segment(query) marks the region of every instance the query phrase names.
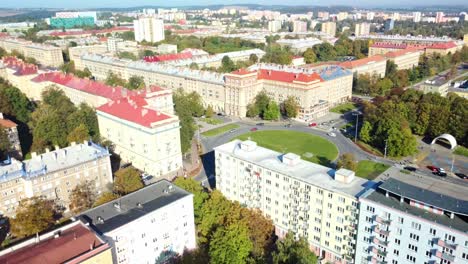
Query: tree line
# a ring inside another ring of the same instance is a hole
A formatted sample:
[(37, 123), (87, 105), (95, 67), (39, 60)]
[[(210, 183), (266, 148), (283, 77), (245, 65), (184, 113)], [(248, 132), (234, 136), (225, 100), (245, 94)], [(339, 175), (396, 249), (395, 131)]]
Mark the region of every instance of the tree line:
[(293, 118), (297, 117), (300, 106), (296, 99), (291, 96), (287, 97), (279, 106), (274, 100), (269, 97), (267, 93), (263, 90), (255, 96), (254, 102), (248, 104), (246, 116), (252, 118), (259, 117), (265, 120), (278, 120), (282, 114), (285, 118)]

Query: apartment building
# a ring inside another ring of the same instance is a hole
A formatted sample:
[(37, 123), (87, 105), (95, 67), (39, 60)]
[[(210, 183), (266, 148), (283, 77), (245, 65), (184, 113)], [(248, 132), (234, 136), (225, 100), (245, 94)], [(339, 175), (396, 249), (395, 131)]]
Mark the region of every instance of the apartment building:
[(455, 42), (450, 42), (440, 43), (436, 43), (426, 46), (425, 49), (425, 53), (428, 55), (438, 54), (441, 55), (446, 55), (450, 53), (452, 54), (461, 49), (462, 45), (458, 46)]
[(6, 132), (9, 142), (10, 142), (11, 150), (8, 154), (14, 156), (12, 157), (20, 158), (22, 157), (22, 153), (20, 141), (16, 123), (4, 117), (3, 113), (0, 112), (0, 129), (2, 129)]
[(191, 250), (196, 247), (193, 201), (193, 195), (165, 180), (158, 182), (115, 200), (84, 212), (79, 218), (86, 223), (90, 224), (94, 229), (104, 237), (105, 241), (111, 245), (112, 251), (113, 263), (155, 263), (156, 259), (160, 263), (165, 263), (166, 259), (176, 254), (182, 254), (185, 249)]
[(0, 38), (0, 47), (4, 49), (8, 52), (15, 50), (22, 54), (26, 57), (30, 57), (35, 59), (39, 63), (45, 66), (58, 67), (64, 63), (62, 52), (61, 48), (42, 44), (35, 43), (28, 41), (17, 39), (4, 38)]
[(172, 92), (168, 90), (159, 89), (159, 90), (154, 89), (143, 96), (131, 96), (111, 101), (101, 106), (96, 109), (100, 132), (103, 137), (111, 141), (115, 144), (115, 152), (121, 157), (123, 161), (131, 162), (133, 166), (156, 177), (166, 177), (170, 179), (178, 173), (182, 167), (182, 157), (180, 141), (180, 126), (178, 117), (173, 115)]
[(235, 140), (214, 148), (215, 154), (216, 180), (217, 188), (229, 199), (238, 202), (247, 207), (260, 209), (266, 217), (272, 218), (275, 227), (275, 231), (278, 236), (282, 237), (289, 231), (306, 238), (310, 245), (310, 249), (327, 262), (336, 263), (353, 263), (358, 211), (358, 202), (357, 197), (371, 185), (367, 180), (354, 176), (354, 172), (343, 169), (336, 171), (324, 166), (303, 160), (298, 155), (290, 153), (284, 154), (258, 146), (255, 142), (249, 140), (243, 141)]
[(157, 19), (153, 16), (149, 16), (145, 17), (141, 17), (134, 21), (135, 41), (139, 42), (143, 41), (152, 42), (158, 42), (165, 39), (164, 30), (164, 23), (162, 19)]
[(96, 194), (100, 193), (107, 190), (113, 181), (110, 162), (110, 155), (108, 150), (94, 143), (86, 142), (79, 144), (72, 143), (71, 146), (61, 149), (57, 148), (53, 151), (46, 150), (46, 153), (38, 154), (33, 152), (31, 159), (20, 161), (13, 159), (9, 160), (5, 165), (0, 166), (0, 188), (1, 192), (0, 199), (0, 214), (9, 216), (13, 216), (20, 200), (36, 196), (43, 196), (49, 199), (55, 200), (58, 204), (68, 208), (69, 204), (69, 196), (71, 191), (76, 185), (86, 182), (91, 182), (95, 188)]
[(355, 26), (355, 36), (368, 35), (370, 32), (370, 24), (368, 23), (357, 23)]
[(346, 12), (339, 12), (336, 16), (336, 20), (339, 21), (340, 21), (344, 20), (348, 18), (348, 13)]
[(380, 42), (375, 42), (369, 46), (369, 52), (368, 56), (381, 55), (383, 55), (389, 52), (392, 52), (406, 49), (410, 47), (410, 45), (405, 43), (400, 43)]
[(271, 32), (276, 32), (280, 31), (282, 26), (282, 22), (279, 20), (272, 20), (274, 21), (269, 21), (268, 24), (268, 30)]
[(100, 54), (104, 54), (108, 52), (109, 51), (109, 47), (110, 46), (101, 44), (102, 45), (83, 45), (69, 48), (69, 52), (70, 60), (74, 62), (76, 70), (77, 69), (81, 69), (82, 71), (85, 67), (82, 65), (81, 60), (81, 56), (88, 53)]
[(298, 20), (294, 20), (296, 21), (293, 21), (293, 32), (300, 33), (308, 32), (307, 31), (307, 22)]
[(416, 48), (406, 48), (406, 49), (390, 52), (384, 54), (385, 58), (391, 61), (397, 65), (398, 70), (409, 69), (411, 69), (419, 65), (419, 57), (423, 54), (423, 50)]
[(4, 57), (0, 62), (0, 77), (6, 80), (14, 86), (18, 88), (29, 97), (35, 100), (40, 99), (41, 95), (39, 91), (32, 89), (30, 83), (31, 79), (37, 75), (39, 71), (37, 66), (32, 64), (25, 63), (15, 57)]
[(321, 32), (323, 32), (330, 36), (334, 37), (336, 34), (336, 23), (334, 22), (325, 22), (321, 24)]
[(468, 202), (465, 197), (468, 190), (465, 184), (457, 184), (432, 177), (411, 175), (399, 173), (387, 180), (376, 190), (372, 190), (365, 193), (359, 198), (360, 204), (360, 210), (356, 252), (356, 263), (451, 263), (464, 264), (468, 263), (468, 223), (466, 217), (468, 213)]
[(110, 245), (98, 234), (87, 225), (79, 221), (74, 221), (69, 224), (19, 243), (12, 245), (0, 252), (0, 263), (27, 263), (32, 264), (55, 263), (61, 263), (102, 264), (112, 264), (112, 254)]
[(352, 61), (348, 61), (340, 63), (339, 66), (351, 70), (354, 74), (358, 75), (367, 74), (370, 76), (377, 75), (381, 78), (385, 77), (386, 67), (387, 62), (386, 58), (380, 55), (374, 55), (374, 56)]

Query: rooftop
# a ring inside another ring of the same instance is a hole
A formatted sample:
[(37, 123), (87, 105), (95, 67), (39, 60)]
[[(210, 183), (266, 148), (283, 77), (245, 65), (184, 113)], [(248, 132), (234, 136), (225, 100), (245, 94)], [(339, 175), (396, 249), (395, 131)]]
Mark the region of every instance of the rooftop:
[(144, 61), (149, 62), (159, 62), (175, 60), (189, 59), (193, 57), (192, 53), (188, 52), (184, 52), (186, 53), (165, 54), (153, 56), (146, 56), (144, 57)]
[[(253, 71), (264, 70), (268, 70), (281, 72), (285, 72), (286, 75), (291, 73), (296, 74), (303, 74), (306, 76), (310, 75), (315, 77), (312, 78), (317, 78), (317, 74), (322, 80), (320, 81), (327, 81), (331, 80), (348, 75), (352, 75), (352, 72), (340, 66), (336, 65), (328, 65), (325, 67), (304, 68), (302, 67), (288, 66), (275, 64), (271, 64), (259, 63), (260, 64), (255, 64), (249, 67), (248, 70)], [(306, 77), (305, 79), (310, 79), (310, 77)]]
[(448, 49), (457, 47), (457, 46), (453, 41), (451, 42), (439, 43), (435, 43), (426, 47), (426, 48), (431, 49)]
[(15, 71), (14, 75), (21, 76), (35, 74), (38, 72), (38, 68), (36, 65), (23, 62), (23, 61), (12, 56), (8, 56), (10, 57), (4, 57), (2, 61), (4, 66), (5, 66)]
[(86, 211), (79, 216), (83, 221), (88, 222), (94, 226), (98, 232), (105, 233), (109, 232), (136, 220), (145, 215), (157, 210), (191, 194), (184, 190), (174, 185), (170, 182), (166, 180), (162, 180), (143, 188), (137, 191), (124, 196), (118, 199)]
[(8, 119), (4, 119), (2, 113), (0, 113), (0, 127), (10, 128), (17, 127), (17, 124), (14, 122)]
[(80, 222), (75, 222), (67, 228), (62, 228), (59, 237), (54, 237), (55, 230), (41, 236), (41, 240), (37, 242), (35, 237), (23, 243), (4, 250), (0, 254), (0, 263), (10, 264), (11, 263), (20, 264), (18, 263), (37, 264), (62, 263), (69, 263), (69, 261), (78, 260), (82, 261), (100, 253), (110, 247), (91, 230)]
[(339, 66), (341, 66), (345, 68), (351, 69), (362, 66), (372, 64), (379, 62), (385, 61), (386, 60), (383, 56), (379, 55), (376, 55), (369, 57), (352, 61), (348, 61), (340, 63)]
[(468, 229), (467, 221), (456, 215), (455, 214), (453, 219), (446, 215), (440, 215), (430, 212), (426, 210), (415, 207), (405, 202), (401, 202), (398, 198), (392, 196), (386, 197), (385, 194), (380, 191), (373, 191), (368, 194), (364, 195), (361, 199), (369, 200), (383, 205), (412, 215), (416, 217), (419, 217), (437, 224), (449, 227), (460, 231), (465, 233)]
[(271, 70), (263, 69), (259, 69), (258, 72), (258, 79), (270, 80), (274, 81), (294, 83), (296, 82), (307, 83), (315, 82), (316, 83), (325, 81), (320, 77), (320, 75), (314, 72), (312, 73), (298, 73), (283, 71)]
[(123, 98), (113, 101), (107, 103), (95, 109), (99, 112), (103, 112), (122, 119), (150, 128), (152, 128), (156, 123), (173, 118), (173, 116), (168, 115), (156, 110), (151, 109), (145, 106), (148, 105), (145, 99), (141, 97), (136, 96), (132, 97)]
[[(235, 140), (215, 148), (215, 151), (225, 153), (235, 157), (257, 165), (289, 176), (300, 181), (332, 191), (349, 195), (354, 197), (358, 197), (367, 189), (371, 187), (374, 183), (359, 177), (355, 177), (350, 183), (343, 183), (334, 179), (335, 170), (321, 165), (300, 159), (295, 161), (293, 165), (287, 164), (283, 161), (283, 157), (287, 155), (265, 148), (258, 146), (252, 147), (249, 149), (242, 149), (240, 145), (243, 142), (240, 140)], [(243, 141), (247, 143), (254, 142), (250, 141)]]
[(383, 55), (387, 58), (394, 58), (408, 54), (412, 53), (417, 52), (419, 53), (421, 50), (422, 49), (410, 47), (405, 49), (394, 51), (388, 52)]
[(58, 32), (56, 31), (49, 34), (51, 36), (67, 36), (82, 35), (87, 34), (91, 35), (96, 34), (105, 34), (120, 31), (133, 31), (133, 27), (112, 27), (114, 28), (95, 30), (84, 30), (74, 31)]
[(37, 155), (37, 156), (33, 153), (32, 158), (21, 162), (17, 161), (13, 159), (11, 163), (12, 164), (0, 166), (0, 182), (8, 181), (14, 179), (22, 177), (28, 180), (32, 178), (56, 171), (62, 170), (101, 158), (110, 155), (108, 150), (98, 145), (91, 142), (84, 142), (86, 143), (71, 145), (71, 146)]

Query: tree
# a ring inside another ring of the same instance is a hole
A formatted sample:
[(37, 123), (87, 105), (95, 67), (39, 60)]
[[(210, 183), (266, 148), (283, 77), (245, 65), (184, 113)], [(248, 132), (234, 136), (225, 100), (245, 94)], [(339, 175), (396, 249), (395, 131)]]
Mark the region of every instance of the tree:
[(392, 75), (396, 74), (397, 70), (397, 66), (392, 60), (388, 60), (386, 65), (386, 69), (385, 76), (394, 76)]
[(252, 242), (253, 247), (251, 252), (254, 257), (259, 260), (265, 258), (268, 253), (272, 251), (272, 249), (274, 242), (274, 234), (275, 228), (271, 219), (265, 217), (259, 209), (251, 209), (243, 208), (241, 214), (242, 222), (245, 222), (249, 230), (249, 235)]
[(131, 90), (135, 90), (144, 88), (145, 87), (145, 83), (143, 77), (139, 76), (131, 76), (129, 79), (127, 84), (126, 87), (127, 88)]
[(41, 196), (39, 197), (26, 198), (20, 201), (15, 213), (15, 218), (10, 219), (11, 225), (11, 233), (16, 237), (23, 237), (35, 234), (47, 229), (54, 225), (56, 210), (54, 202), (45, 198)]
[(249, 103), (247, 106), (246, 116), (251, 118), (256, 117), (259, 115), (259, 110), (256, 104), (254, 103)]
[(192, 62), (189, 66), (190, 69), (194, 70), (198, 70), (199, 68), (198, 64), (196, 62)]
[(134, 168), (132, 167), (128, 167), (119, 170), (115, 173), (114, 184), (114, 192), (123, 195), (133, 192), (143, 187), (145, 187), (144, 186), (141, 180), (139, 172)]
[(19, 89), (10, 85), (0, 78), (0, 112), (1, 112), (7, 115), (14, 116), (16, 120), (21, 122), (26, 123), (30, 121), (31, 115), (34, 109), (34, 104), (28, 99), (26, 95), (22, 93)]
[(280, 112), (278, 104), (274, 101), (270, 101), (265, 112), (264, 113), (264, 117), (262, 117), (266, 120), (278, 120), (280, 116)]
[(95, 190), (93, 184), (95, 183), (87, 181), (77, 185), (72, 190), (70, 196), (70, 201), (69, 208), (74, 214), (78, 214), (92, 207), (95, 200)]
[(307, 64), (313, 63), (316, 62), (317, 58), (317, 57), (313, 49), (311, 48), (307, 48), (307, 49), (303, 54), (304, 59)]
[(339, 158), (337, 162), (337, 168), (344, 168), (349, 170), (356, 171), (357, 169), (357, 163), (353, 154), (351, 153), (343, 153)]
[(214, 116), (214, 111), (212, 106), (210, 105), (209, 104), (205, 112), (205, 116), (206, 118), (210, 118)]
[(274, 264), (315, 264), (319, 261), (317, 257), (309, 248), (309, 244), (305, 238), (301, 237), (296, 241), (292, 232), (288, 232), (285, 237), (281, 240), (277, 240), (276, 245), (277, 249), (272, 255)]
[(375, 85), (376, 89), (376, 90), (375, 94), (384, 95), (389, 91), (390, 91), (393, 86), (393, 82), (388, 78), (385, 78), (378, 80)]
[(115, 74), (112, 72), (110, 70), (106, 78), (105, 83), (110, 86), (124, 86), (126, 85), (126, 81)]
[(134, 61), (138, 60), (138, 57), (134, 54), (130, 52), (124, 51), (122, 52), (118, 52), (117, 56), (122, 59), (126, 59)]
[(257, 94), (255, 98), (255, 104), (258, 111), (259, 115), (263, 118), (265, 111), (266, 111), (270, 101), (270, 99), (267, 94), (265, 90), (263, 90)]
[(11, 144), (7, 133), (6, 128), (0, 125), (0, 160), (3, 160), (8, 152), (9, 152), (11, 148)]
[(299, 109), (299, 105), (295, 98), (292, 96), (288, 96), (288, 97), (283, 103), (284, 111), (285, 115), (289, 118), (293, 118), (297, 117)]
[(313, 47), (313, 51), (314, 51), (319, 61), (328, 61), (335, 60), (337, 56), (336, 52), (334, 48), (331, 44), (327, 43), (321, 43), (323, 44), (316, 45)]
[(372, 126), (369, 121), (364, 121), (364, 122), (360, 130), (359, 137), (361, 140), (362, 141), (366, 143), (370, 143), (372, 140), (371, 134), (372, 130)]
[(89, 139), (89, 133), (88, 129), (85, 124), (80, 124), (80, 125), (75, 128), (75, 129), (71, 131), (67, 137), (67, 139), (69, 143), (74, 142), (82, 142)]
[(218, 228), (214, 234), (209, 244), (209, 253), (212, 263), (225, 264), (242, 264), (246, 263), (247, 258), (249, 254), (253, 247), (252, 243), (249, 238), (248, 228), (244, 225), (240, 223), (233, 223), (225, 228), (223, 227)]
[(194, 196), (193, 202), (194, 204), (194, 208), (195, 222), (198, 224), (200, 221), (201, 213), (201, 209), (205, 201), (209, 198), (208, 194), (198, 182), (190, 178), (184, 179), (186, 178), (179, 177), (175, 179), (174, 184), (183, 189), (193, 194)]
[(224, 72), (231, 72), (235, 70), (235, 65), (234, 63), (229, 56), (225, 55), (222, 59), (221, 64), (221, 71)]
[(257, 55), (255, 54), (250, 54), (249, 58), (249, 62), (252, 64), (254, 64), (258, 62), (258, 60), (259, 60)]
[(66, 62), (59, 67), (59, 69), (63, 72), (67, 74), (72, 73), (76, 72), (75, 71), (75, 65), (73, 60), (72, 60), (68, 62)]
[(112, 192), (103, 192), (96, 200), (93, 205), (93, 207), (97, 207), (98, 206), (114, 200), (120, 197), (120, 196)]
[(355, 79), (354, 90), (359, 93), (366, 94), (370, 93), (371, 80), (369, 75), (367, 74), (361, 74)]

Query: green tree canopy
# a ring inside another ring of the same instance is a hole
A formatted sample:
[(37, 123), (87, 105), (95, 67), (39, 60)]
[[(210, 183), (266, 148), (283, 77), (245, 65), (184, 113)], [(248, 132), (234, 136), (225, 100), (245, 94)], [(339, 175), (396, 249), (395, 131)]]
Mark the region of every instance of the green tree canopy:
[(276, 247), (277, 245), (277, 251), (273, 253), (273, 263), (276, 264), (314, 264), (318, 263), (318, 259), (316, 255), (309, 249), (309, 244), (305, 238), (301, 237), (296, 241), (292, 232), (288, 232), (286, 236), (281, 240), (277, 240)]
[(128, 167), (119, 170), (115, 173), (114, 184), (114, 192), (123, 195), (133, 192), (143, 187), (145, 187), (144, 186), (140, 177), (140, 173), (134, 168), (132, 167)]
[(74, 214), (78, 214), (92, 207), (95, 200), (95, 193), (94, 182), (87, 181), (82, 183), (75, 186), (72, 190), (70, 194), (70, 201), (69, 208)]
[(265, 112), (264, 113), (264, 117), (262, 117), (266, 120), (278, 120), (280, 116), (280, 110), (278, 104), (274, 101), (270, 101)]
[(129, 79), (127, 84), (126, 87), (127, 88), (131, 90), (136, 90), (144, 88), (145, 86), (144, 78), (140, 76), (131, 76)]
[(174, 184), (183, 189), (193, 194), (194, 196), (194, 209), (195, 221), (197, 224), (200, 222), (201, 214), (201, 210), (204, 203), (207, 200), (209, 196), (208, 194), (198, 182), (190, 178), (185, 179), (181, 177), (178, 177), (174, 182)]
[(78, 126), (69, 133), (67, 137), (68, 142), (82, 142), (89, 139), (89, 133), (88, 129), (85, 124), (81, 124)]
[(310, 64), (316, 62), (317, 58), (317, 57), (313, 49), (311, 48), (307, 48), (307, 49), (303, 54), (304, 59), (307, 64)]
[(223, 227), (218, 228), (214, 234), (209, 244), (210, 244), (209, 254), (211, 258), (211, 263), (226, 264), (245, 264), (247, 259), (253, 247), (252, 243), (249, 238), (248, 228), (244, 225), (240, 223), (233, 223), (225, 228)]
[(357, 163), (355, 158), (353, 154), (351, 153), (343, 153), (339, 158), (337, 162), (337, 168), (342, 168), (354, 171), (358, 170), (357, 169)]
[(93, 207), (97, 207), (98, 206), (114, 200), (120, 197), (120, 196), (112, 192), (104, 192), (98, 197), (97, 197), (93, 205)]
[(6, 128), (0, 125), (0, 160), (6, 159), (5, 158), (7, 154), (11, 149), (11, 146), (10, 141), (8, 137), (8, 132), (7, 134)]
[(299, 105), (296, 99), (292, 96), (288, 96), (288, 98), (283, 102), (284, 114), (289, 118), (293, 118), (297, 117), (299, 110)]
[(55, 205), (52, 200), (48, 200), (43, 197), (32, 197), (20, 201), (15, 213), (15, 218), (10, 219), (11, 226), (10, 232), (16, 237), (23, 237), (35, 234), (40, 232), (49, 228), (54, 224), (56, 211)]
[(117, 75), (110, 71), (109, 72), (107, 75), (105, 82), (107, 85), (114, 86), (120, 86), (125, 87), (127, 83), (126, 82), (126, 81)]

